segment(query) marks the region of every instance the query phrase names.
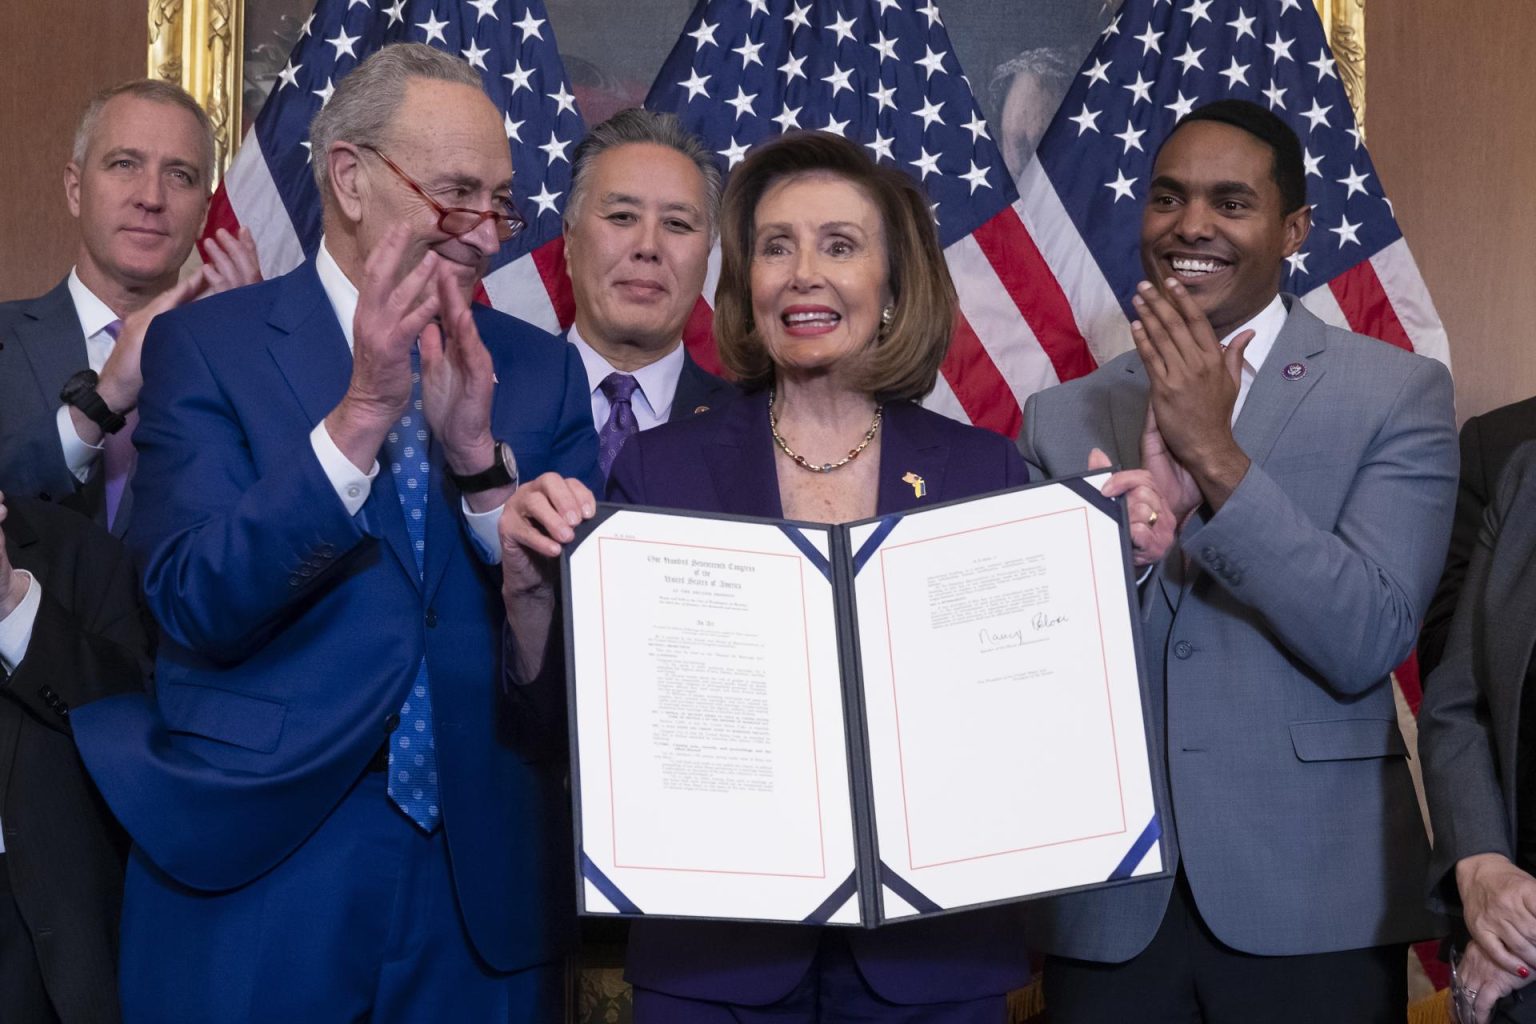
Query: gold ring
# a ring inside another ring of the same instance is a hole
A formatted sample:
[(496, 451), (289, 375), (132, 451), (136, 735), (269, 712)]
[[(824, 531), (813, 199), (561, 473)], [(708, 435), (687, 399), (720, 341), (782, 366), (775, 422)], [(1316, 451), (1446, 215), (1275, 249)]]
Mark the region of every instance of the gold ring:
[(1149, 527), (1154, 527), (1159, 519), (1159, 514), (1155, 509), (1149, 512), (1146, 524)]

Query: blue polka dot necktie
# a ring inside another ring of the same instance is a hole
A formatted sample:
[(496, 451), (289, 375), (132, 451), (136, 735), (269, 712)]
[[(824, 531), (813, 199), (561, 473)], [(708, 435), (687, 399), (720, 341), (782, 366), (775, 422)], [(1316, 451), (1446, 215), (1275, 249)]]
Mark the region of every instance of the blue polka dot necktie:
[(609, 417), (599, 432), (600, 452), (600, 468), (604, 477), (608, 478), (613, 463), (626, 441), (638, 431), (638, 424), (633, 412), (631, 401), (638, 384), (637, 380), (631, 375), (613, 371), (598, 386), (610, 404)]
[[(404, 813), (426, 832), (434, 830), (441, 818), (438, 796), (438, 778), (426, 660), (423, 656), (410, 692), (399, 710), (400, 726), (390, 737), (388, 794)], [(423, 571), (426, 530), (425, 521), (430, 468), (428, 457), (429, 436), (422, 406), (419, 352), (412, 348), (412, 398), (406, 412), (386, 438), (384, 448), (397, 491), (419, 578)]]

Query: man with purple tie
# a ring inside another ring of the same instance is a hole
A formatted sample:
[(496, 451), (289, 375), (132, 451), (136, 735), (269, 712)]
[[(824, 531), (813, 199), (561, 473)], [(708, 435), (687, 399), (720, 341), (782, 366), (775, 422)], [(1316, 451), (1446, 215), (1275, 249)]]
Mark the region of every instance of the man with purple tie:
[(177, 280), (206, 215), (213, 168), (213, 133), (207, 116), (188, 94), (167, 82), (139, 79), (106, 91), (89, 104), (80, 122), (65, 175), (66, 200), (81, 229), (76, 263), (64, 281), (41, 297), (0, 305), (0, 483), (14, 494), (28, 494), (70, 505), (121, 533), (127, 521), (126, 484), (133, 467), (132, 435), (140, 386), (139, 355), (146, 327), (155, 314), (199, 296), (261, 279), (253, 243), (245, 232), (237, 239), (223, 231), (205, 247), (209, 263), (183, 283)]

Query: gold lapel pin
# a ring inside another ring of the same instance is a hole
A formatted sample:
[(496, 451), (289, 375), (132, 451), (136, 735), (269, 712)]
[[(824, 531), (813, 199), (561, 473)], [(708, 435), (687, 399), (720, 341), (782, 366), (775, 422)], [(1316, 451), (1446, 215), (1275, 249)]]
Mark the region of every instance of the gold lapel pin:
[(693, 414), (697, 415), (708, 412), (711, 408), (707, 405), (699, 405), (693, 410)]
[(913, 488), (915, 497), (920, 498), (924, 497), (927, 493), (925, 480), (920, 476), (914, 472), (908, 471), (901, 479)]

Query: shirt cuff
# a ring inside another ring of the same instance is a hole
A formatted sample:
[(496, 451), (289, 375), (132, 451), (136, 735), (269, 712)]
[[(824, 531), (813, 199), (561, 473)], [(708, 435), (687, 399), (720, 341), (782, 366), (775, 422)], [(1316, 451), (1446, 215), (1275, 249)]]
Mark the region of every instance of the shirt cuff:
[(93, 468), (103, 452), (103, 446), (88, 444), (80, 438), (73, 422), (69, 405), (59, 405), (56, 416), (56, 422), (66, 466), (79, 482), (83, 483), (87, 481)]
[(478, 513), (471, 510), (466, 498), (461, 497), (461, 508), (470, 533), (486, 564), (493, 565), (500, 565), (501, 555), (499, 536), (499, 521), (505, 506), (498, 506), (487, 511)]
[(28, 578), (28, 589), (20, 604), (8, 615), (0, 621), (0, 665), (8, 675), (14, 673), (24, 658), (29, 645), (41, 598), (41, 587), (36, 578), (24, 570), (18, 569), (14, 571)]
[(364, 474), (342, 453), (329, 434), (322, 419), (310, 434), (312, 447), (324, 473), (350, 516), (356, 516), (369, 497), (372, 483), (379, 473), (379, 463), (375, 459), (369, 472)]

